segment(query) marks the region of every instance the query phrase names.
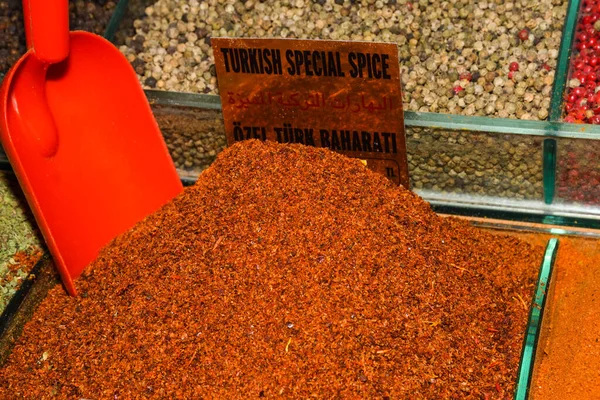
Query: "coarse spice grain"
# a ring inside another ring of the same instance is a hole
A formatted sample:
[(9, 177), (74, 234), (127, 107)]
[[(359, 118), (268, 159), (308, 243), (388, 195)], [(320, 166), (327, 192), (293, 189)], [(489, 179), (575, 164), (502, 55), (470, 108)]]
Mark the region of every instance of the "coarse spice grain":
[[(284, 38), (397, 42), (403, 88), (405, 110), (536, 120), (547, 120), (567, 0), (515, 1), (458, 0), (446, 1), (424, 0), (212, 0), (198, 1), (158, 0), (145, 10), (145, 16), (134, 21), (135, 34), (120, 49), (132, 64), (145, 88), (198, 93), (218, 93), (213, 53), (210, 42), (213, 37)], [(511, 73), (509, 68), (512, 62), (519, 63), (519, 71)]]
[(223, 151), (193, 186), (109, 244), (76, 283), (80, 297), (69, 298), (61, 287), (54, 288), (30, 321), (0, 376), (0, 397), (119, 398), (249, 398), (253, 397), (322, 398), (511, 398), (513, 390), (533, 286), (544, 248), (481, 231), (458, 219), (438, 217), (424, 200), (364, 167), (361, 162), (322, 149), (252, 140), (237, 144)]
[(17, 180), (13, 174), (0, 171), (0, 315), (26, 278), (41, 254), (42, 239)]

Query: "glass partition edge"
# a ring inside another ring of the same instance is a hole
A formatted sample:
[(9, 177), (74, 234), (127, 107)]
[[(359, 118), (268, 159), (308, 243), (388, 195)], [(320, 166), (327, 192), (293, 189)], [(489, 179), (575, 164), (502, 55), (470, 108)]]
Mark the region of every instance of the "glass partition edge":
[[(600, 139), (600, 125), (574, 124), (560, 122), (519, 120), (474, 116), (470, 116), (404, 111), (404, 117), (406, 126), (468, 131), (474, 131), (496, 133), (585, 139)], [(217, 110), (221, 109), (220, 97), (216, 95), (170, 92), (154, 90), (146, 90), (147, 99), (153, 104)]]
[(549, 117), (549, 121), (560, 121), (562, 116), (565, 85), (568, 77), (571, 53), (580, 7), (580, 0), (569, 0), (567, 12), (567, 16), (564, 23), (560, 47), (557, 61), (557, 65), (551, 98)]
[(520, 363), (515, 391), (515, 400), (525, 400), (528, 396), (532, 373), (535, 360), (536, 350), (542, 320), (546, 301), (546, 296), (556, 256), (557, 249), (559, 244), (558, 239), (552, 238), (548, 242), (541, 265), (535, 293), (532, 302), (525, 336), (523, 344), (523, 349)]
[[(557, 64), (549, 112), (549, 121), (554, 122), (562, 119), (565, 84), (568, 78), (571, 54), (580, 7), (580, 0), (569, 0), (567, 14), (564, 24)], [(543, 179), (544, 199), (546, 204), (553, 204), (556, 187), (556, 168), (557, 148), (555, 139), (545, 139), (543, 147)]]
[(215, 95), (189, 93), (173, 92), (157, 90), (145, 90), (148, 101), (153, 104), (168, 106), (190, 107), (195, 108), (217, 110), (222, 110), (221, 101), (219, 96)]
[(595, 239), (600, 239), (600, 230), (569, 226), (549, 225), (539, 224), (528, 222), (513, 220), (504, 220), (488, 218), (480, 218), (468, 216), (464, 216), (445, 214), (438, 215), (451, 216), (466, 219), (471, 225), (482, 228), (505, 231), (512, 231), (528, 233), (536, 233), (549, 235), (566, 236)]
[(117, 31), (128, 9), (129, 0), (119, 0), (113, 12), (105, 30), (104, 34), (104, 38), (112, 42)]
[(600, 138), (600, 126), (594, 125), (574, 124), (558, 122), (540, 121), (531, 121), (485, 117), (413, 112), (407, 111), (404, 114), (406, 126), (438, 128), (452, 130), (475, 131), (510, 134), (539, 136), (560, 137), (591, 139), (596, 139)]
[(555, 138), (545, 138), (543, 144), (543, 182), (544, 200), (546, 204), (553, 204), (556, 186), (556, 170), (557, 148), (557, 144)]
[(541, 200), (526, 200), (512, 199), (481, 195), (473, 196), (463, 194), (451, 193), (443, 193), (431, 190), (415, 189), (414, 192), (432, 204), (499, 211), (516, 212), (540, 215), (559, 216), (574, 218), (584, 218), (597, 220), (600, 224), (600, 207), (580, 205), (575, 203), (571, 204), (546, 204)]
[[(454, 130), (474, 131), (509, 134), (543, 136), (561, 138), (590, 139), (600, 139), (600, 125), (566, 123), (557, 121), (529, 121), (486, 117), (453, 115), (447, 114), (427, 113), (404, 111), (405, 125), (412, 127), (424, 127)], [(173, 92), (154, 90), (144, 90), (149, 102), (153, 104), (216, 110), (221, 110), (220, 97), (215, 95)]]

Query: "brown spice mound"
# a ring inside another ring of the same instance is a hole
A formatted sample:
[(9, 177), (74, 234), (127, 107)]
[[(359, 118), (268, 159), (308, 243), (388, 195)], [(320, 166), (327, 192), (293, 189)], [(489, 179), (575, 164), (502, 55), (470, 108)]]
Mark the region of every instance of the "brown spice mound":
[(527, 316), (523, 301), (529, 303), (542, 249), (503, 236), (494, 236), (471, 227), (466, 222), (438, 217), (422, 199), (363, 167), (361, 163), (322, 149), (248, 141), (228, 148), (200, 178), (197, 184), (107, 246), (77, 284), (81, 297), (69, 298), (60, 287), (53, 290), (28, 325), (0, 377), (0, 397), (127, 398), (245, 398), (283, 396), (290, 398), (503, 398), (512, 395)]

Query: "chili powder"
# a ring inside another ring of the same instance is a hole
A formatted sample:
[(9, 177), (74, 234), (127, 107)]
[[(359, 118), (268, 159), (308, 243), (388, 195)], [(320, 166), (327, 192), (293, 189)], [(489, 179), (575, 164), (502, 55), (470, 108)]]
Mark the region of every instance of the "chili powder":
[(598, 306), (600, 299), (600, 246), (598, 240), (575, 238), (562, 238), (556, 261), (553, 283), (550, 290), (540, 336), (533, 379), (531, 386), (531, 399), (536, 400), (575, 399), (579, 400), (596, 399), (600, 398), (600, 336)]
[(508, 398), (512, 396), (533, 287), (543, 249), (507, 236), (496, 236), (471, 227), (465, 221), (437, 216), (423, 199), (364, 167), (361, 162), (319, 148), (254, 141), (241, 142), (225, 150), (195, 185), (110, 243), (76, 283), (80, 296), (72, 299), (59, 286), (52, 290), (28, 325), (0, 375), (0, 397), (37, 398), (246, 398), (282, 396), (289, 398)]

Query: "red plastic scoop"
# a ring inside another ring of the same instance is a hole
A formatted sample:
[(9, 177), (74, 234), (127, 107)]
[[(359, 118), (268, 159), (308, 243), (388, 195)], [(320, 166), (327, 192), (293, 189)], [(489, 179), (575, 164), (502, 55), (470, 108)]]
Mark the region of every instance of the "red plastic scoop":
[(181, 183), (143, 91), (132, 68), (126, 59), (111, 43), (96, 35), (84, 32), (68, 32), (68, 0), (24, 0), (24, 13), (29, 50), (13, 67), (5, 77), (0, 92), (0, 139), (56, 263), (66, 288), (71, 295), (77, 294), (72, 282), (109, 241), (167, 202), (182, 190)]

